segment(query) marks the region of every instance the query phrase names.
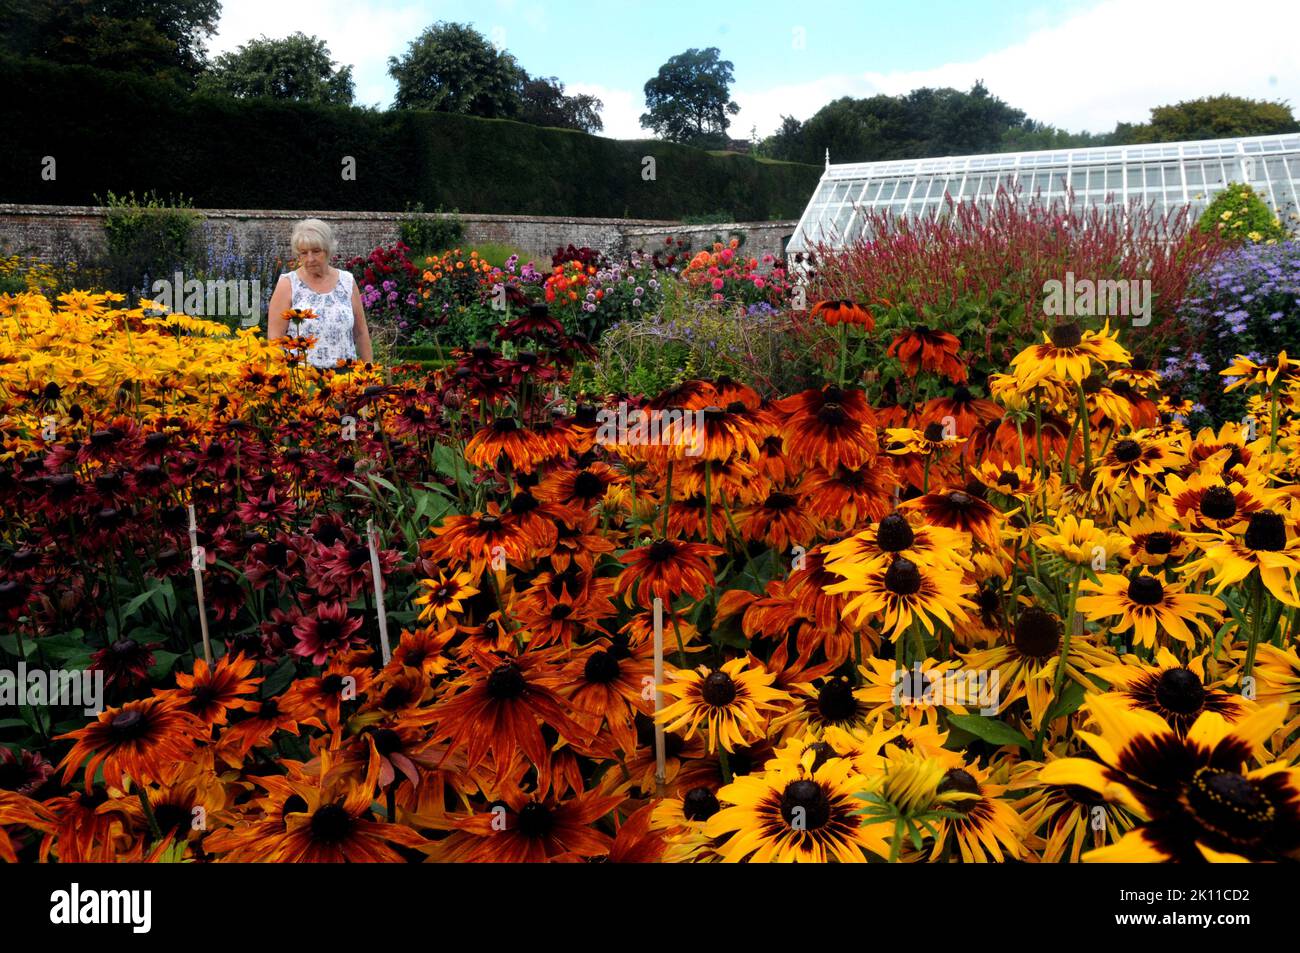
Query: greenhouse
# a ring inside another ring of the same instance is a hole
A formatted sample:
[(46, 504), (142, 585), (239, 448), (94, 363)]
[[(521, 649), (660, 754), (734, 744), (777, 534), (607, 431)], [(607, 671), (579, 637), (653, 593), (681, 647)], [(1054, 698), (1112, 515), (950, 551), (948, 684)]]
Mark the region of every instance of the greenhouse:
[(844, 245), (861, 237), (869, 214), (883, 212), (896, 216), (936, 215), (948, 196), (959, 202), (991, 198), (1001, 186), (1041, 202), (1071, 198), (1076, 207), (1105, 204), (1124, 209), (1132, 202), (1151, 203), (1158, 211), (1187, 204), (1196, 215), (1231, 182), (1247, 182), (1283, 220), (1294, 221), (1300, 177), (1300, 134), (1289, 134), (1215, 140), (838, 164), (828, 165), (788, 247), (789, 252), (807, 251), (818, 244)]

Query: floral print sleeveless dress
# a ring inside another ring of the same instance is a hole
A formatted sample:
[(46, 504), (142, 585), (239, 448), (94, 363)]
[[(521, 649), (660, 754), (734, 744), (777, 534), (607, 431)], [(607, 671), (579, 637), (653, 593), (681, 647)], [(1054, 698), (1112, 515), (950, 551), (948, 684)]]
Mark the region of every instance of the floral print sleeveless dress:
[(338, 269), (338, 282), (331, 292), (323, 293), (315, 292), (302, 281), (296, 271), (288, 273), (292, 289), (291, 308), (296, 309), (310, 309), (318, 316), (314, 319), (290, 323), (288, 333), (292, 335), (313, 335), (317, 342), (307, 353), (307, 361), (318, 368), (333, 368), (339, 360), (357, 360), (357, 354), (353, 332), (355, 320), (351, 302), (355, 278), (349, 271)]

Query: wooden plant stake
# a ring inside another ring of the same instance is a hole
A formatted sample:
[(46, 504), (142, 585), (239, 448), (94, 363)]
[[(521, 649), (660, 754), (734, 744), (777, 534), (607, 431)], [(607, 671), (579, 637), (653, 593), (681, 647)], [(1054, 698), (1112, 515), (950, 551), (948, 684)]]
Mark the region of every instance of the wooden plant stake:
[(204, 658), (209, 667), (213, 664), (208, 625), (206, 616), (203, 577), (206, 563), (204, 549), (198, 545), (196, 516), (194, 507), (191, 502), (188, 506), (189, 526), (188, 530), (191, 547), (191, 563), (194, 576), (202, 638)]
[(384, 666), (388, 665), (391, 657), (386, 618), (386, 610), (384, 602), (380, 563), (377, 544), (378, 536), (373, 524), (373, 518), (367, 521), (367, 538), (369, 547), (379, 632), (382, 662)]
[(658, 717), (663, 706), (663, 696), (661, 688), (664, 682), (663, 607), (662, 598), (655, 597), (653, 605), (655, 702), (656, 793), (658, 797), (664, 797), (666, 793), (666, 768), (665, 735), (664, 726)]

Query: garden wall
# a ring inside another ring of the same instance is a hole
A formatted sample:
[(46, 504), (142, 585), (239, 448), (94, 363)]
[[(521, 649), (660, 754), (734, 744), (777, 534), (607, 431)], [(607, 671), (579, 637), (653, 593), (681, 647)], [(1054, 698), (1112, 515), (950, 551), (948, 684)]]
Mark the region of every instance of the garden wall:
[[(733, 230), (746, 235), (745, 250), (756, 258), (768, 253), (780, 258), (785, 240), (795, 231), (796, 221), (758, 222), (710, 225), (685, 225), (668, 221), (628, 219), (462, 214), (466, 245), (489, 242), (511, 245), (547, 264), (554, 249), (572, 244), (593, 247), (613, 256), (637, 249), (655, 250), (671, 235), (689, 238), (692, 248), (704, 247), (716, 237), (726, 239)], [(373, 248), (396, 241), (403, 213), (373, 212), (202, 209), (209, 241), (223, 246), (233, 235), (232, 252), (246, 255), (270, 245), (287, 254), (289, 235), (294, 222), (306, 217), (320, 217), (335, 227), (342, 257), (367, 254)], [(93, 206), (57, 206), (0, 204), (0, 249), (54, 262), (78, 247), (89, 250), (103, 247), (104, 209)]]

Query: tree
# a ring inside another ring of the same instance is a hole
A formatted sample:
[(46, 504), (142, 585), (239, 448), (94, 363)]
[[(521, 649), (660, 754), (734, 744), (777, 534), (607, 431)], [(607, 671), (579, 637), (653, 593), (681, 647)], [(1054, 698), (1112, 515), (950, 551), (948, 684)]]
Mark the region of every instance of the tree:
[(991, 95), (981, 81), (977, 81), (967, 94), (951, 88), (935, 91), (926, 111), (918, 118), (927, 128), (924, 151), (931, 155), (959, 155), (994, 152), (998, 149), (1007, 131), (1025, 123), (1026, 115), (1022, 110), (1015, 109), (999, 98)]
[(438, 21), (411, 42), (403, 58), (389, 57), (389, 71), (399, 86), (393, 103), (396, 108), (414, 108), (492, 118), (514, 118), (521, 109), (521, 89), (527, 77), (511, 54), (493, 47), (484, 36), (467, 24)]
[(1187, 141), (1289, 133), (1299, 131), (1300, 127), (1287, 103), (1248, 99), (1224, 94), (1152, 108), (1149, 123), (1131, 126), (1124, 124), (1117, 125), (1116, 136), (1124, 143), (1145, 143)]
[(566, 95), (564, 85), (555, 77), (530, 77), (524, 82), (521, 93), (521, 107), (518, 117), (521, 121), (535, 125), (574, 129), (590, 133), (600, 132), (603, 128), (603, 122), (598, 113), (604, 107), (600, 99), (586, 94)]
[(1010, 131), (1024, 128), (1026, 116), (992, 94), (978, 81), (967, 93), (951, 88), (919, 88), (901, 96), (878, 95), (862, 99), (843, 97), (827, 104), (800, 127), (783, 125), (783, 151), (788, 159), (810, 163), (821, 163), (828, 148), (834, 162), (873, 161), (995, 152), (1003, 148)]
[(793, 116), (782, 115), (780, 125), (774, 134), (764, 139), (757, 152), (764, 157), (784, 161), (803, 161), (802, 148), (803, 124)]
[(215, 32), (221, 9), (220, 0), (23, 0), (0, 0), (0, 48), (8, 53), (52, 62), (143, 74), (192, 86), (206, 66), (205, 40)]
[(354, 88), (351, 66), (337, 67), (324, 40), (298, 32), (280, 39), (258, 38), (242, 46), (236, 51), (222, 54), (199, 80), (198, 90), (243, 98), (263, 97), (301, 102), (349, 105), (353, 102)]
[(727, 144), (728, 116), (739, 113), (739, 105), (730, 99), (729, 88), (734, 81), (732, 62), (721, 60), (718, 48), (710, 47), (703, 50), (693, 48), (670, 58), (644, 87), (648, 111), (641, 116), (641, 124), (667, 140), (701, 146), (718, 146)]
[(1057, 149), (1073, 149), (1106, 146), (1116, 144), (1112, 134), (1072, 133), (1050, 125), (1027, 119), (1022, 125), (1010, 128), (1004, 134), (997, 151), (1008, 152), (1024, 152)]

